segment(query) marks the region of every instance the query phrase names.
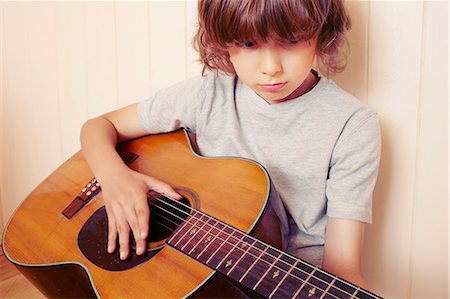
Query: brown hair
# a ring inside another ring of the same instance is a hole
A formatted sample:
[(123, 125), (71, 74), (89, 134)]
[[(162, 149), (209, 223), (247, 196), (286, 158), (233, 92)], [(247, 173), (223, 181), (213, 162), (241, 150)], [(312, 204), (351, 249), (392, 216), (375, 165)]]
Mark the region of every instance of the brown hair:
[(266, 41), (274, 37), (283, 40), (309, 40), (317, 35), (317, 47), (316, 52), (320, 70), (332, 74), (344, 70), (346, 63), (346, 54), (341, 52), (341, 47), (345, 40), (344, 32), (350, 28), (350, 20), (346, 13), (341, 0), (198, 0), (198, 30), (194, 37), (194, 47), (199, 52), (204, 68), (220, 70), (230, 74), (235, 73), (227, 52), (228, 45), (233, 42)]

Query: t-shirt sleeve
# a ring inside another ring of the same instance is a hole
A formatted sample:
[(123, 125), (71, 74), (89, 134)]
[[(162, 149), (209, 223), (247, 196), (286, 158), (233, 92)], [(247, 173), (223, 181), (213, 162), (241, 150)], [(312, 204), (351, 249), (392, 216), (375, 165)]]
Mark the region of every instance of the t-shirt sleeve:
[(145, 129), (151, 133), (160, 133), (169, 132), (183, 127), (190, 131), (194, 131), (198, 121), (198, 117), (205, 95), (205, 90), (208, 78), (204, 77), (196, 77), (181, 82), (169, 87), (162, 89), (149, 98), (142, 101), (138, 104), (138, 116), (141, 124)]
[(329, 174), (326, 189), (326, 193), (328, 201), (327, 208), (327, 215), (331, 217), (355, 220), (370, 223), (372, 222), (372, 196), (377, 177), (380, 158), (381, 139), (378, 119), (377, 114), (371, 111), (355, 114), (357, 115), (349, 119), (336, 144), (331, 159)]

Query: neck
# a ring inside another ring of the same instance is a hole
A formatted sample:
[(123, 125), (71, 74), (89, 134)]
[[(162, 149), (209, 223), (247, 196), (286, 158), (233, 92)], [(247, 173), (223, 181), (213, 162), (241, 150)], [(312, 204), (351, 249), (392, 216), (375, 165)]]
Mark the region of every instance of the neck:
[(297, 89), (295, 90), (288, 96), (284, 99), (281, 101), (285, 101), (293, 99), (301, 96), (307, 93), (313, 89), (317, 84), (319, 80), (318, 76), (317, 76), (311, 71), (307, 77)]

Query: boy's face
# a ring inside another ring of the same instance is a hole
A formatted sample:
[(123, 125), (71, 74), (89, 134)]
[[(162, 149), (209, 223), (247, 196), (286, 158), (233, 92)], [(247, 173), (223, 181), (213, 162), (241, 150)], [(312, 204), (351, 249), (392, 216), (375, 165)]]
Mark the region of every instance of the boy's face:
[(273, 40), (266, 42), (256, 42), (236, 43), (229, 46), (228, 52), (235, 71), (239, 78), (265, 100), (270, 103), (277, 103), (289, 100), (298, 97), (311, 89), (312, 75), (310, 71), (314, 62), (317, 40), (313, 39), (307, 41), (283, 41)]

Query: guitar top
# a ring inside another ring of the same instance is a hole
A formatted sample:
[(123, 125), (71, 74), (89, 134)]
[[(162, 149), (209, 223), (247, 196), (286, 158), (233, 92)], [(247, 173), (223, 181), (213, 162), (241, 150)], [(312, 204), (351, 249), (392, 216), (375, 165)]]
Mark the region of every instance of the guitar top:
[[(40, 288), (45, 294), (48, 290), (34, 270), (75, 264), (82, 267), (88, 276), (97, 297), (183, 297), (193, 292), (211, 277), (214, 271), (168, 245), (155, 249), (142, 257), (143, 260), (152, 255), (150, 259), (144, 260), (133, 267), (122, 271), (110, 271), (96, 265), (83, 253), (78, 242), (80, 232), (91, 216), (95, 214), (104, 204), (101, 191), (68, 219), (63, 213), (82, 194), (86, 194), (85, 186), (93, 180), (93, 174), (80, 151), (65, 162), (38, 186), (21, 204), (8, 223), (3, 236), (3, 249), (7, 258), (18, 266), (19, 270)], [(269, 176), (259, 164), (243, 159), (217, 158), (211, 159), (198, 156), (193, 151), (187, 132), (180, 130), (167, 134), (151, 135), (126, 142), (118, 145), (118, 152), (123, 156), (132, 153), (138, 156), (129, 166), (135, 170), (157, 178), (176, 188), (186, 199), (189, 205), (246, 232), (252, 231), (263, 213), (269, 198)], [(106, 254), (106, 241), (97, 248), (99, 254), (118, 262), (118, 252), (111, 255)], [(107, 231), (97, 232), (99, 241), (105, 237)], [(127, 264), (132, 260), (141, 258), (131, 254), (130, 258), (122, 263)]]

